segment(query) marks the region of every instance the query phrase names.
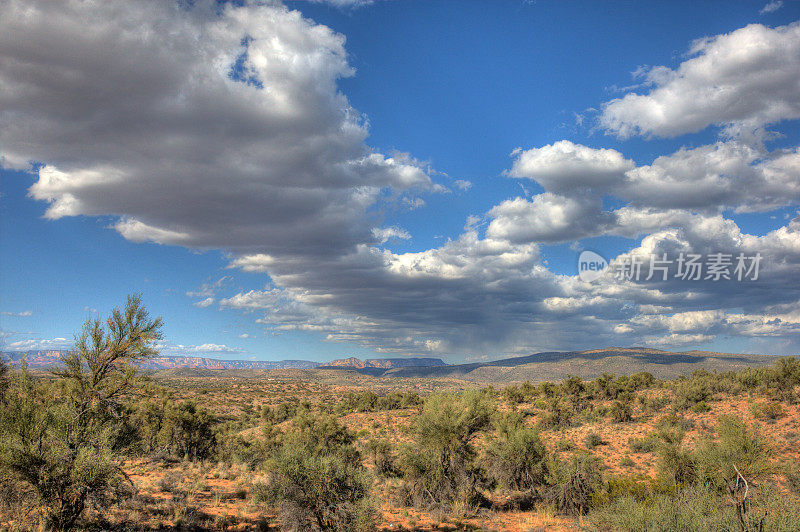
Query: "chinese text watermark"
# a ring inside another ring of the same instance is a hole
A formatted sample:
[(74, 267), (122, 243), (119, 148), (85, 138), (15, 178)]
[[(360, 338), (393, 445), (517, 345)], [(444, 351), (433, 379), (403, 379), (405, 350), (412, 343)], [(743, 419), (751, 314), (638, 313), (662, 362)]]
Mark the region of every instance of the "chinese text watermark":
[(626, 255), (609, 264), (603, 257), (593, 251), (583, 251), (579, 257), (578, 266), (579, 279), (589, 283), (610, 272), (618, 281), (666, 281), (670, 279), (678, 279), (688, 281), (721, 281), (725, 280), (746, 281), (758, 281), (762, 257), (759, 252), (753, 255), (724, 253), (701, 254), (681, 252), (670, 258), (667, 253), (646, 256), (638, 255)]

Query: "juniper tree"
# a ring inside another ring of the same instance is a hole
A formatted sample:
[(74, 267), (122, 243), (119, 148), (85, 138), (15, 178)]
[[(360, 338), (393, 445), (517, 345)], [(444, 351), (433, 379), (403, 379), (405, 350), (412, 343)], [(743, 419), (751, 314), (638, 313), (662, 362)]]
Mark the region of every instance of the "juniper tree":
[(161, 338), (161, 318), (151, 319), (139, 296), (128, 296), (124, 310), (114, 309), (105, 323), (99, 319), (87, 320), (81, 333), (76, 337), (74, 349), (61, 357), (62, 367), (54, 372), (55, 382), (33, 380), (25, 368), (13, 380), (0, 428), (0, 468), (34, 496), (35, 511), (48, 529), (65, 530), (73, 529), (84, 512), (90, 505), (101, 506), (123, 490), (127, 479), (119, 464), (120, 455), (119, 436), (124, 410), (123, 398), (137, 386), (136, 363), (156, 354), (154, 343)]

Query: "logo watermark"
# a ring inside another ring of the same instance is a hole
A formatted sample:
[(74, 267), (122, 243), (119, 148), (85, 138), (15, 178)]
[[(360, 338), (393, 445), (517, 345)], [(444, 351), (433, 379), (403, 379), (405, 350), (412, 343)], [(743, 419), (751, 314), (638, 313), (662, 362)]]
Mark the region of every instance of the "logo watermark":
[(670, 279), (678, 279), (688, 281), (758, 281), (762, 257), (759, 252), (754, 255), (722, 253), (699, 254), (680, 252), (676, 257), (670, 258), (667, 253), (646, 255), (630, 255), (624, 256), (611, 263), (597, 253), (590, 251), (583, 251), (578, 258), (578, 275), (583, 282), (593, 282), (609, 272), (619, 281), (666, 281)]
[(595, 281), (604, 275), (609, 266), (608, 261), (599, 254), (592, 251), (585, 250), (580, 254), (578, 262), (578, 275), (581, 280), (588, 283)]

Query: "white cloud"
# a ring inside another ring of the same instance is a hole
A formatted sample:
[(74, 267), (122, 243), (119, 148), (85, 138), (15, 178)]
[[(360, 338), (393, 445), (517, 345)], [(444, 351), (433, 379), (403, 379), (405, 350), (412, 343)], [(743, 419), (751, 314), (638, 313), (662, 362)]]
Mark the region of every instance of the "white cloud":
[(554, 192), (572, 191), (576, 188), (599, 189), (604, 190), (621, 181), (625, 172), (633, 168), (635, 163), (627, 159), (618, 151), (611, 149), (596, 149), (562, 140), (553, 144), (527, 150), (519, 149), (512, 153), (516, 157), (511, 168), (506, 174), (512, 177), (521, 177), (535, 179), (547, 190)]
[(169, 342), (162, 342), (156, 346), (161, 355), (181, 356), (179, 355), (197, 356), (227, 354), (237, 354), (248, 353), (245, 350), (228, 346), (223, 344), (209, 343), (205, 343), (198, 345), (186, 345)]
[(783, 5), (782, 0), (773, 0), (765, 5), (760, 11), (759, 13), (763, 15), (763, 14), (772, 13), (780, 9)]
[(673, 70), (663, 66), (649, 69), (646, 82), (653, 87), (645, 94), (630, 93), (604, 104), (599, 121), (602, 128), (623, 138), (635, 135), (670, 137), (699, 131), (713, 124), (732, 126), (731, 131), (747, 132), (786, 120), (800, 117), (800, 22), (772, 29), (761, 24), (752, 24), (732, 32), (695, 41), (689, 53), (690, 57)]
[(613, 221), (613, 214), (602, 212), (602, 206), (598, 198), (586, 197), (568, 197), (547, 192), (536, 196), (530, 200), (519, 198), (507, 200), (492, 208), (488, 214), (492, 219), (487, 229), (487, 236), (498, 239), (506, 239), (516, 243), (533, 242), (555, 242), (572, 240), (603, 233)]
[(21, 340), (13, 342), (5, 343), (3, 350), (14, 351), (43, 350), (58, 350), (72, 348), (72, 342), (65, 338), (57, 337), (50, 339), (33, 339)]
[(411, 238), (411, 235), (405, 230), (396, 226), (390, 226), (392, 227), (378, 228), (373, 228), (373, 235), (377, 238), (379, 243), (382, 244), (386, 243), (389, 239), (400, 239), (407, 240)]
[(459, 179), (459, 180), (454, 180), (453, 185), (460, 190), (465, 191), (469, 190), (472, 186), (471, 182), (467, 180), (463, 180)]
[(339, 8), (356, 8), (371, 5), (375, 0), (311, 0), (312, 2), (317, 3), (324, 3)]
[(194, 306), (196, 306), (200, 308), (206, 308), (214, 304), (216, 300), (215, 299), (214, 297), (208, 297), (204, 299), (194, 303)]
[(0, 315), (10, 317), (29, 317), (33, 315), (33, 312), (29, 310), (25, 310), (27, 311), (16, 312), (8, 311), (4, 311), (0, 312)]

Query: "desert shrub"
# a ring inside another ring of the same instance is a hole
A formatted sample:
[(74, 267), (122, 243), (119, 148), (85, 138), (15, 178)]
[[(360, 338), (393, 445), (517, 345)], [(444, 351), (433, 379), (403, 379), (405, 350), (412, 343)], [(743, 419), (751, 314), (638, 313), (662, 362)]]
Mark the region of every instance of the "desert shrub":
[(702, 401), (692, 404), (690, 408), (691, 412), (700, 413), (708, 412), (711, 410), (711, 406), (705, 401)]
[(229, 433), (221, 432), (216, 432), (216, 439), (217, 444), (216, 453), (216, 458), (224, 462), (243, 464), (252, 469), (263, 463), (274, 449), (272, 444), (274, 440), (270, 439), (263, 440), (251, 437), (244, 437), (240, 434), (236, 432)]
[(375, 468), (375, 473), (381, 476), (385, 477), (398, 476), (398, 470), (396, 462), (396, 458), (393, 452), (392, 446), (389, 441), (381, 439), (372, 439), (367, 444), (366, 449), (366, 453), (368, 457), (372, 462)]
[(275, 407), (274, 420), (277, 423), (281, 423), (287, 420), (294, 418), (297, 414), (298, 406), (296, 402), (282, 402)]
[(599, 459), (589, 453), (577, 453), (567, 460), (560, 460), (552, 458), (549, 465), (548, 484), (548, 498), (560, 512), (571, 515), (582, 515), (589, 511), (593, 506), (595, 495), (600, 491), (603, 483), (599, 468)]
[(159, 443), (171, 456), (193, 460), (209, 458), (215, 450), (217, 441), (213, 428), (215, 421), (213, 414), (207, 410), (198, 406), (192, 401), (185, 401), (176, 405), (169, 405), (165, 412), (163, 425), (158, 437)]
[(503, 389), (502, 395), (505, 400), (512, 404), (519, 404), (525, 402), (526, 398), (524, 393), (520, 389), (517, 385), (511, 385)]
[(371, 479), (361, 462), (361, 457), (354, 445), (354, 436), (331, 416), (316, 417), (304, 414), (294, 419), (274, 457), (268, 465), (269, 482), (257, 489), (258, 500), (265, 500), (277, 507), (282, 529), (293, 531), (319, 530), (324, 531), (374, 530), (375, 506), (370, 493)]
[(537, 394), (537, 390), (535, 386), (531, 382), (526, 380), (525, 382), (520, 385), (520, 390), (523, 395), (528, 399), (533, 398)]
[(651, 433), (643, 437), (639, 438), (631, 436), (628, 441), (630, 449), (636, 453), (650, 453), (655, 452), (658, 447), (660, 440), (658, 433)]
[(595, 507), (605, 505), (616, 500), (628, 497), (635, 499), (637, 501), (644, 501), (652, 498), (655, 494), (662, 493), (673, 493), (674, 489), (667, 485), (661, 483), (644, 474), (626, 474), (624, 475), (613, 475), (608, 478), (603, 490), (597, 493), (594, 499)]
[(404, 392), (395, 391), (383, 396), (378, 397), (373, 409), (379, 411), (388, 410), (392, 410), (408, 408), (419, 406), (422, 402), (421, 397), (414, 391)]
[(151, 392), (151, 397), (141, 401), (135, 406), (129, 419), (136, 425), (138, 435), (136, 452), (146, 455), (165, 455), (168, 451), (159, 447), (159, 435), (164, 425), (164, 417), (167, 406), (167, 397), (158, 395)]
[(676, 386), (675, 393), (675, 399), (674, 403), (677, 410), (681, 411), (689, 409), (700, 403), (704, 403), (711, 399), (712, 395), (712, 391), (706, 382), (700, 378), (694, 378), (687, 380), (679, 381)]
[(780, 359), (776, 362), (772, 373), (771, 386), (776, 389), (776, 397), (787, 402), (795, 402), (797, 398), (794, 388), (800, 384), (800, 363), (795, 357), (786, 357)]
[(564, 428), (571, 426), (575, 420), (573, 411), (564, 401), (559, 398), (551, 398), (548, 402), (546, 411), (540, 419), (538, 425), (541, 429)]
[(588, 433), (584, 439), (585, 446), (589, 449), (593, 449), (598, 446), (605, 445), (608, 443), (604, 440), (600, 434), (593, 432), (590, 433)]
[(691, 430), (695, 425), (694, 421), (686, 417), (675, 414), (669, 414), (660, 419), (656, 425), (657, 429), (663, 430), (678, 429), (685, 432)]
[(671, 401), (666, 397), (651, 397), (644, 395), (640, 395), (637, 399), (643, 413), (646, 414), (652, 414), (660, 411)]
[(512, 413), (502, 416), (498, 416), (494, 423), (497, 431), (497, 436), (491, 440), (486, 449), (484, 457), (489, 478), (494, 482), (511, 490), (531, 492), (545, 483), (547, 472), (547, 451), (536, 430), (524, 426), (523, 417), (517, 413)]
[(582, 395), (585, 390), (585, 386), (582, 379), (580, 377), (572, 375), (568, 375), (562, 382), (561, 386), (564, 393), (568, 395), (576, 397)]
[(761, 480), (770, 469), (769, 460), (770, 450), (763, 436), (755, 426), (749, 428), (739, 419), (728, 416), (724, 416), (719, 419), (716, 429), (717, 439), (708, 438), (700, 444), (696, 454), (696, 465), (699, 480), (719, 489), (723, 489), (727, 482), (736, 478), (734, 464), (749, 482)]
[(268, 423), (272, 423), (276, 422), (276, 414), (275, 410), (270, 405), (264, 404), (261, 409), (261, 416), (262, 420)]
[(610, 414), (612, 421), (619, 423), (632, 421), (633, 417), (632, 408), (629, 402), (625, 402), (617, 400), (611, 405)]
[(401, 458), (400, 465), (404, 480), (402, 489), (406, 500), (415, 506), (452, 513), (464, 511), (482, 501), (477, 487), (482, 482), (482, 473), (475, 462), (476, 454), (472, 441), (478, 433), (489, 424), (494, 405), (483, 392), (468, 391), (461, 394), (445, 394), (429, 396), (425, 401), (417, 418), (414, 429), (416, 440), (415, 444), (406, 448)]
[(539, 384), (538, 388), (538, 392), (542, 395), (547, 398), (552, 398), (557, 396), (560, 392), (559, 386), (553, 383), (548, 381), (544, 381)]
[(676, 486), (681, 486), (695, 482), (697, 478), (697, 466), (695, 457), (691, 451), (683, 448), (684, 431), (679, 428), (664, 428), (659, 433), (660, 440), (657, 449), (659, 477), (664, 481)]
[(773, 421), (786, 415), (786, 409), (779, 403), (770, 402), (768, 403), (757, 403), (752, 406), (751, 409), (753, 416), (758, 419)]
[(638, 372), (633, 374), (628, 377), (628, 390), (632, 392), (652, 387), (657, 382), (651, 373), (643, 371), (644, 372)]
[(792, 463), (788, 465), (787, 464), (784, 474), (788, 486), (793, 493), (800, 496), (800, 464)]
[(636, 532), (646, 531), (661, 532), (679, 532), (699, 530), (737, 531), (742, 530), (762, 530), (786, 532), (796, 530), (800, 517), (800, 508), (797, 503), (768, 487), (752, 490), (748, 511), (743, 515), (744, 529), (740, 523), (733, 505), (723, 496), (716, 491), (701, 484), (670, 492), (666, 491), (649, 493), (644, 497), (629, 495), (617, 498), (591, 512), (587, 523), (590, 530), (614, 530)]
[(10, 379), (9, 370), (3, 355), (0, 353), (0, 405), (5, 404), (5, 399), (6, 391), (9, 385)]
[(620, 391), (615, 378), (614, 374), (604, 373), (592, 382), (592, 393), (595, 398), (604, 399), (616, 399)]
[(0, 424), (0, 470), (6, 478), (23, 486), (31, 496), (29, 503), (34, 510), (29, 519), (42, 518), (47, 529), (58, 530), (73, 529), (88, 507), (104, 508), (112, 500), (126, 493), (130, 485), (120, 467), (120, 413), (124, 408), (121, 397), (139, 387), (134, 363), (154, 354), (153, 345), (160, 337), (161, 319), (151, 320), (139, 297), (130, 295), (124, 310), (114, 309), (105, 324), (99, 319), (87, 321), (72, 350), (61, 358), (62, 368), (55, 372), (57, 379), (55, 385), (33, 381), (24, 370), (13, 380)]

